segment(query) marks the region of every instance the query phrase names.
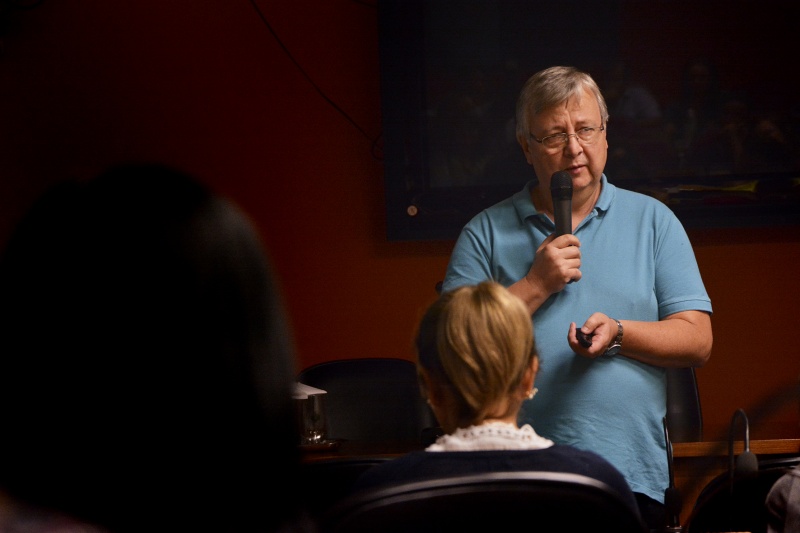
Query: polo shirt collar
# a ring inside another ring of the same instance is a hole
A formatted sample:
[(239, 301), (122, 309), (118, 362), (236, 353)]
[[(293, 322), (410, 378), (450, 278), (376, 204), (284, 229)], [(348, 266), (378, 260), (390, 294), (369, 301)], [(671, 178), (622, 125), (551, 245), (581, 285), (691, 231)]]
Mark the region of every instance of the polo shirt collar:
[[(519, 218), (523, 221), (530, 217), (540, 215), (545, 217), (535, 207), (531, 199), (531, 191), (533, 187), (537, 186), (537, 180), (535, 179), (526, 183), (522, 189), (513, 195), (512, 202)], [(601, 193), (593, 210), (596, 215), (606, 212), (609, 208), (616, 194), (616, 187), (608, 181), (606, 175), (602, 173), (601, 178)]]

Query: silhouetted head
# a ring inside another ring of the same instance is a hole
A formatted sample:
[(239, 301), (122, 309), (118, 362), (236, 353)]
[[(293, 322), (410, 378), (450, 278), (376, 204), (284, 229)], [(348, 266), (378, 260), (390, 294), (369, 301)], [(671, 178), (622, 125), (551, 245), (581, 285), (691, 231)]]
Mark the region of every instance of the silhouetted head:
[(0, 265), (0, 419), (2, 423), (0, 485), (20, 500), (50, 508), (117, 531), (170, 529), (230, 531), (269, 531), (295, 511), (294, 464), (298, 462), (291, 392), (295, 363), (281, 298), (262, 245), (248, 218), (238, 208), (179, 171), (156, 165), (118, 166), (89, 183), (64, 182), (41, 198), (12, 235)]

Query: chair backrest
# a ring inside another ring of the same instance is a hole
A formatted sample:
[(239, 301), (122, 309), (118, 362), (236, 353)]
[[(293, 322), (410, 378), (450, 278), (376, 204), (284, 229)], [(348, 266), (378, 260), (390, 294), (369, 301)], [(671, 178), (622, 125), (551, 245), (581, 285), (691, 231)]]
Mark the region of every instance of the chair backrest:
[(800, 463), (800, 456), (774, 459), (760, 460), (756, 473), (731, 480), (730, 473), (726, 471), (713, 479), (702, 489), (688, 518), (684, 529), (686, 533), (698, 533), (714, 531), (746, 531), (752, 533), (766, 533), (768, 516), (765, 503), (768, 492), (774, 483), (786, 472)]
[(409, 360), (397, 358), (364, 358), (328, 361), (308, 367), (298, 374), (297, 381), (326, 391), (325, 406), (329, 439), (339, 439), (369, 441), (397, 441), (422, 443), (425, 434), (437, 425), (433, 412), (421, 396), (415, 363)]
[(301, 466), (301, 473), (304, 490), (304, 502), (309, 512), (316, 518), (321, 516), (330, 508), (351, 492), (353, 484), (360, 474), (371, 467), (392, 459), (386, 456), (360, 456), (358, 457), (336, 457), (305, 462)]
[(444, 478), (395, 485), (390, 487), (353, 494), (332, 508), (321, 521), (324, 533), (358, 533), (379, 531), (383, 533), (462, 533), (466, 531), (516, 531), (526, 519), (532, 522), (522, 529), (536, 530), (536, 524), (549, 531), (581, 531), (627, 533), (644, 533), (648, 530), (634, 511), (626, 505), (616, 491), (601, 481), (577, 473), (531, 472), (495, 472)]
[(703, 440), (703, 420), (699, 392), (697, 384), (695, 369), (691, 367), (684, 368), (668, 368), (666, 372), (667, 376), (667, 424), (671, 442), (699, 442)]

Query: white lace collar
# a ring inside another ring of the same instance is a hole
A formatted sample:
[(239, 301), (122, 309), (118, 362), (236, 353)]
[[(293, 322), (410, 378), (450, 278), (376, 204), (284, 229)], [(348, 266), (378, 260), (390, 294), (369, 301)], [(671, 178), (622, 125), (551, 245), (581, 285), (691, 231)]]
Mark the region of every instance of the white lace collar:
[(500, 422), (492, 422), (466, 428), (459, 428), (451, 434), (440, 436), (435, 443), (426, 448), (427, 451), (467, 451), (490, 450), (533, 450), (547, 448), (553, 445), (553, 441), (538, 435), (531, 426), (526, 424), (519, 428), (512, 424)]

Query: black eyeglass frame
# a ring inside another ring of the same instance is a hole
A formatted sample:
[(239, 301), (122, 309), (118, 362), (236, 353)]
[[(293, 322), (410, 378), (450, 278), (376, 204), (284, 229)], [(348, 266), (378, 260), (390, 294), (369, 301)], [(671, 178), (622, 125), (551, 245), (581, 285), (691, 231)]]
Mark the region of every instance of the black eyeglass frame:
[[(578, 142), (582, 144), (589, 141), (581, 140), (580, 133), (588, 130), (593, 133), (596, 129), (598, 133), (604, 131), (605, 127), (604, 124), (598, 127), (584, 127), (579, 129), (574, 133), (570, 134), (565, 132), (553, 134), (546, 136), (541, 139), (537, 139), (533, 134), (529, 132), (530, 138), (547, 148), (555, 149), (568, 144), (570, 138), (574, 136), (578, 141)], [(544, 143), (550, 139), (554, 139), (559, 137), (563, 141), (557, 145), (549, 146)]]

